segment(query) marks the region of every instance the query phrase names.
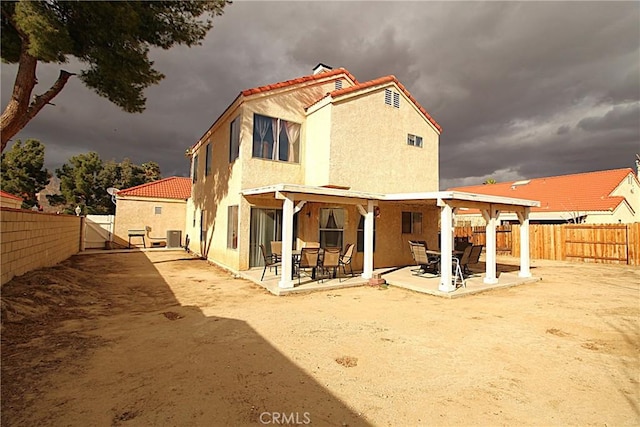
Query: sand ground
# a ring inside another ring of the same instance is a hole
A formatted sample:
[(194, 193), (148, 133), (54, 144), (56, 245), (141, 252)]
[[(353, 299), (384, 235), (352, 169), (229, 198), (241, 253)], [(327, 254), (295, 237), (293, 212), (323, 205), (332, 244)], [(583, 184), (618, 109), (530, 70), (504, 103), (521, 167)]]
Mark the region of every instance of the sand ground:
[(282, 297), (271, 296), (263, 289), (182, 252), (77, 255), (56, 267), (29, 273), (2, 286), (2, 426), (160, 426), (321, 425), (354, 426), (475, 425), (542, 425), (619, 426), (640, 424), (640, 269), (626, 266), (533, 261), (534, 272), (541, 282), (449, 300), (391, 287), (364, 287)]

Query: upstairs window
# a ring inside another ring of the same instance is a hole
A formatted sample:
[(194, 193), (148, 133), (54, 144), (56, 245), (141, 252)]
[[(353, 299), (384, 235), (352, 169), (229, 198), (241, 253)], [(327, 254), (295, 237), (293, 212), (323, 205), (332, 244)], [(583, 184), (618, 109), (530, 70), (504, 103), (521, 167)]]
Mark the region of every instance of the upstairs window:
[(208, 176), (211, 174), (212, 152), (212, 145), (213, 144), (209, 143), (206, 148), (205, 167), (205, 175)]
[(154, 214), (157, 215), (161, 215), (162, 213), (162, 207), (158, 206), (154, 207)]
[(299, 163), (299, 141), (301, 125), (281, 119), (254, 114), (253, 145), (253, 157), (281, 161), (295, 163)]
[(385, 104), (388, 105), (395, 107), (395, 108), (399, 108), (400, 104), (400, 97), (398, 92), (393, 91), (390, 89), (385, 89)]
[(195, 183), (197, 182), (198, 174), (198, 155), (195, 155), (193, 159), (192, 176), (193, 183)]
[(240, 117), (238, 116), (231, 122), (230, 127), (230, 142), (229, 161), (231, 164), (235, 159), (239, 157), (240, 134), (239, 121)]
[(420, 136), (415, 135), (411, 134), (408, 134), (407, 139), (407, 143), (408, 145), (422, 148), (423, 146), (423, 138)]

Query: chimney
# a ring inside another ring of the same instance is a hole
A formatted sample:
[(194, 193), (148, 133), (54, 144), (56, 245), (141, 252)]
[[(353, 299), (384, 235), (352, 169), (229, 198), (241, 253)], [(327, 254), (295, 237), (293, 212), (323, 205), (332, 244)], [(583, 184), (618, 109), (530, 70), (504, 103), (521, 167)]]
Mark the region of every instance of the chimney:
[(636, 158), (635, 162), (636, 166), (636, 175), (639, 181), (640, 179), (640, 155), (638, 154), (636, 154)]
[(320, 63), (314, 67), (313, 70), (313, 75), (319, 74), (321, 73), (328, 72), (332, 70), (332, 66), (331, 68), (330, 66)]

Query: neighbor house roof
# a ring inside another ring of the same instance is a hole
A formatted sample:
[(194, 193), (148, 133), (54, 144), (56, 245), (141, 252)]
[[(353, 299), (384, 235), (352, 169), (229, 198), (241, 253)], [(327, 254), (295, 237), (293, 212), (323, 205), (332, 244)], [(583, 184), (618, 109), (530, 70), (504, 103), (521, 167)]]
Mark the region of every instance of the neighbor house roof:
[(21, 197), (17, 196), (14, 195), (1, 190), (0, 191), (0, 197), (3, 197), (9, 199), (17, 200), (22, 202), (23, 200)]
[(626, 199), (620, 196), (610, 196), (614, 189), (630, 174), (634, 175), (633, 169), (628, 168), (608, 170), (514, 181), (491, 184), (451, 188), (451, 190), (491, 195), (537, 200), (541, 202), (540, 207), (531, 209), (535, 212), (558, 212), (597, 211), (612, 211)]
[(117, 196), (122, 197), (133, 196), (155, 198), (174, 199), (178, 199), (185, 200), (189, 198), (191, 194), (191, 179), (184, 177), (169, 177), (167, 178), (118, 191)]
[(326, 97), (336, 98), (340, 96), (363, 90), (375, 86), (393, 82), (407, 97), (426, 118), (430, 122), (434, 125), (439, 132), (442, 132), (442, 128), (430, 114), (419, 103), (410, 93), (403, 84), (399, 82), (394, 75), (387, 76), (361, 83), (357, 83), (353, 86), (332, 91), (309, 106), (313, 105)]

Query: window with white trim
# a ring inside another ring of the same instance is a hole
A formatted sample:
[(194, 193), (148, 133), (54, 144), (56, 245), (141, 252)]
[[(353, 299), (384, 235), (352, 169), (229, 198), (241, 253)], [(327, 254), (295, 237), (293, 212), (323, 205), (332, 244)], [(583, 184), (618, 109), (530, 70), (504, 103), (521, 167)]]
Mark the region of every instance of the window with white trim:
[(319, 234), (321, 247), (338, 247), (342, 248), (345, 219), (345, 210), (341, 208), (322, 208), (320, 211), (320, 221)]
[(300, 129), (301, 125), (297, 123), (287, 121), (282, 119), (265, 116), (258, 114), (254, 114), (253, 139), (253, 157), (295, 163), (299, 162)]
[(422, 234), (422, 212), (402, 212), (402, 234)]
[(423, 138), (420, 136), (415, 135), (411, 134), (407, 134), (407, 143), (408, 145), (422, 148), (423, 146)]
[(208, 176), (211, 174), (212, 164), (211, 166), (212, 160), (212, 144), (208, 143), (206, 147), (205, 166), (205, 175)]
[(235, 159), (239, 157), (240, 131), (239, 124), (240, 120), (240, 116), (237, 116), (230, 124), (230, 140), (229, 163), (233, 162)]
[(192, 176), (193, 183), (195, 183), (197, 182), (198, 172), (198, 156), (197, 154), (193, 157)]

